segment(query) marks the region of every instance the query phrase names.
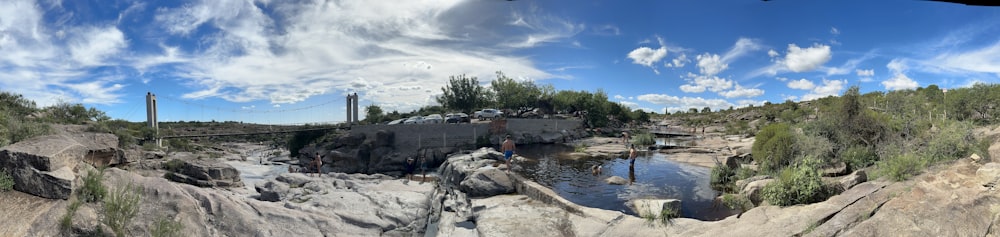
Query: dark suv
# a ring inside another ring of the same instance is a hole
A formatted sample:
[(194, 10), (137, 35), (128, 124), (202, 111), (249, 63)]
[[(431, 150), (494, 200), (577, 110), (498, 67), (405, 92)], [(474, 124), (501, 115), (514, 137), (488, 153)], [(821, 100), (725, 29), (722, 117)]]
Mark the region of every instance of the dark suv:
[(467, 114), (463, 113), (450, 113), (445, 116), (445, 122), (448, 123), (470, 123), (471, 119)]

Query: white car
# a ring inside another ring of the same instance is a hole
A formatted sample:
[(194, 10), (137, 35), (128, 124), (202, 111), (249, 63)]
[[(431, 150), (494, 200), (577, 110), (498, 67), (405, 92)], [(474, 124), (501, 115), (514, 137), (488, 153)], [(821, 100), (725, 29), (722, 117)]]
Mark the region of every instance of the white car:
[(423, 123), (428, 124), (438, 124), (443, 123), (444, 119), (443, 118), (440, 114), (432, 114), (425, 117), (424, 118)]
[(475, 112), (474, 117), (480, 120), (490, 119), (491, 120), (497, 119), (503, 117), (503, 112), (500, 111), (496, 109), (483, 109), (483, 110)]
[(402, 123), (407, 119), (396, 119), (398, 120), (394, 120), (387, 123), (389, 125), (403, 124)]
[(402, 123), (405, 124), (422, 124), (424, 119), (423, 117), (419, 116), (414, 116), (407, 119)]

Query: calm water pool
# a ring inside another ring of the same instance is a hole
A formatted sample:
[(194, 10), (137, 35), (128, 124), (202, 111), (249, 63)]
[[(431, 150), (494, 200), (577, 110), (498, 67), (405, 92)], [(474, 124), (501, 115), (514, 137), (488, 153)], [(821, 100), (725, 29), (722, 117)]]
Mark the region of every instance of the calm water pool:
[[(626, 201), (639, 198), (676, 199), (682, 200), (682, 217), (706, 220), (718, 220), (733, 214), (723, 207), (716, 207), (714, 200), (719, 193), (711, 188), (709, 182), (710, 169), (671, 161), (665, 158), (668, 155), (653, 151), (641, 151), (635, 163), (634, 169), (630, 169), (628, 160), (623, 158), (605, 159), (568, 159), (566, 155), (573, 151), (572, 147), (560, 145), (519, 146), (519, 154), (529, 159), (515, 164), (515, 171), (534, 181), (551, 188), (557, 193), (568, 200), (583, 206), (619, 211), (633, 215), (638, 215), (626, 206)], [(603, 180), (612, 176), (619, 176), (631, 181), (626, 185), (609, 185)], [(592, 175), (591, 167), (596, 164), (603, 164), (603, 173), (599, 175)]]

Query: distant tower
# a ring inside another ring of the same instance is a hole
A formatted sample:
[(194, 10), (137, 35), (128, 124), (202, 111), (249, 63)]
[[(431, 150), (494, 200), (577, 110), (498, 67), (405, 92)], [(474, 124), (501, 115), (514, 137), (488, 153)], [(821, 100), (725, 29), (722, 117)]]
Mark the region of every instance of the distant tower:
[(351, 124), (358, 124), (359, 122), (359, 114), (358, 96), (355, 92), (353, 95), (353, 123)]
[(355, 124), (359, 122), (359, 118), (358, 97), (356, 93), (346, 95), (346, 117), (345, 124)]
[[(158, 134), (157, 100), (155, 95), (148, 91), (146, 96), (147, 118), (147, 126), (155, 130), (157, 136)], [(156, 138), (155, 142), (158, 147), (162, 146), (162, 139)]]

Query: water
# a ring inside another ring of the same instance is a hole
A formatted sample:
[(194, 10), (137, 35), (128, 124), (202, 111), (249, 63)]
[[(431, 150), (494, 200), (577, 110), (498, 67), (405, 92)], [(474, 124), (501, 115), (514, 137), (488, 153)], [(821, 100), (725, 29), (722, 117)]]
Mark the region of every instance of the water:
[[(709, 182), (710, 168), (677, 163), (666, 159), (667, 155), (653, 151), (640, 151), (633, 170), (629, 168), (629, 161), (623, 158), (601, 159), (569, 159), (567, 154), (573, 151), (573, 147), (558, 145), (519, 146), (519, 154), (529, 159), (515, 165), (515, 171), (532, 180), (550, 188), (564, 198), (580, 205), (622, 212), (633, 215), (638, 215), (627, 206), (625, 201), (642, 198), (665, 199), (677, 199), (682, 200), (681, 216), (703, 220), (718, 220), (734, 214), (714, 201), (719, 193), (711, 188)], [(622, 185), (607, 184), (604, 180), (612, 176), (618, 176), (628, 179), (630, 184)], [(603, 165), (603, 173), (598, 175), (592, 174), (592, 167), (597, 164)]]

